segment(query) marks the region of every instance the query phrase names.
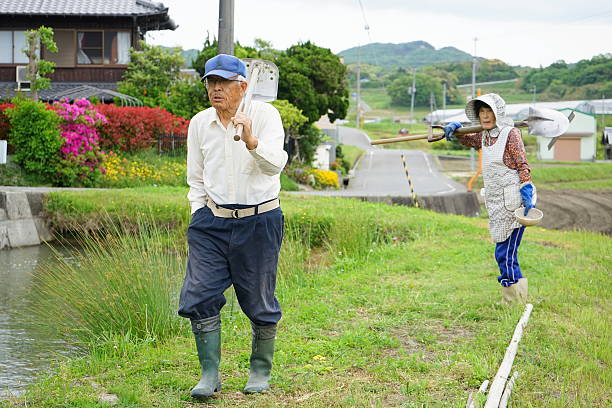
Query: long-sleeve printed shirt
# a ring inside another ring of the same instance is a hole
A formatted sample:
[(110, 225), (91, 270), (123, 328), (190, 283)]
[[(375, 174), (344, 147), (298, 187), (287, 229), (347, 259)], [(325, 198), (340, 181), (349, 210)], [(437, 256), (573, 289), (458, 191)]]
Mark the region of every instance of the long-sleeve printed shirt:
[[(509, 133), (503, 156), (503, 161), (506, 166), (517, 171), (519, 175), (520, 182), (523, 183), (531, 181), (530, 168), (526, 158), (525, 148), (521, 136), (520, 129), (514, 128)], [(459, 135), (458, 139), (461, 144), (478, 149), (482, 147), (484, 135), (484, 142), (487, 147), (491, 146), (497, 142), (500, 131), (497, 127), (489, 131), (485, 130), (479, 133), (463, 135)]]
[(280, 173), (286, 164), (288, 156), (284, 149), (284, 130), (279, 112), (271, 104), (252, 100), (248, 114), (252, 121), (252, 133), (258, 140), (257, 148), (249, 151), (242, 141), (237, 142), (233, 140), (235, 129), (232, 125), (225, 127), (212, 107), (195, 115), (190, 122), (187, 143), (188, 148), (187, 159), (187, 180), (189, 187), (188, 199), (191, 203), (192, 213), (205, 205), (208, 198), (218, 204), (240, 204), (255, 205), (276, 198), (280, 189)]

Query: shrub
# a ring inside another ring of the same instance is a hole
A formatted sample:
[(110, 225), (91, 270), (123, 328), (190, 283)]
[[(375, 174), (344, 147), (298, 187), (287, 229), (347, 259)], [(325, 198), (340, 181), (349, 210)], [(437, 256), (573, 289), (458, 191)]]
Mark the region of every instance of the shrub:
[(308, 174), (314, 175), (315, 183), (315, 188), (336, 188), (336, 189), (340, 187), (339, 182), (338, 174), (336, 172), (316, 169), (308, 170)]
[(113, 152), (108, 152), (105, 164), (106, 172), (102, 179), (102, 185), (106, 187), (130, 187), (150, 185), (186, 186), (186, 167), (185, 162), (167, 161), (152, 163), (142, 159), (136, 158), (123, 158)]
[(137, 152), (154, 146), (156, 139), (159, 135), (172, 133), (179, 134), (186, 134), (188, 121), (183, 118), (174, 115), (161, 108), (139, 107), (122, 107), (110, 104), (100, 104), (95, 107), (107, 118), (107, 122), (99, 127), (100, 144), (103, 148), (116, 151)]
[(104, 154), (99, 145), (99, 138), (95, 127), (106, 123), (106, 118), (94, 109), (93, 105), (87, 99), (80, 99), (71, 104), (67, 102), (55, 102), (53, 107), (62, 121), (60, 126), (63, 144), (60, 150), (61, 163), (54, 178), (56, 184), (64, 186), (93, 186), (105, 170), (102, 166)]
[(41, 175), (46, 178), (52, 179), (58, 168), (60, 157), (59, 153), (63, 143), (59, 128), (60, 118), (44, 104), (27, 99), (15, 98), (13, 102), (15, 106), (5, 110), (10, 122), (9, 138), (15, 150), (14, 161), (19, 164), (27, 171)]
[[(9, 103), (0, 103), (0, 140), (8, 140), (8, 136), (10, 128), (10, 122), (8, 117), (5, 112), (6, 109), (14, 107), (14, 105)], [(13, 154), (12, 147), (9, 140), (9, 153)]]
[(10, 129), (10, 122), (8, 117), (5, 112), (6, 109), (14, 107), (14, 104), (8, 103), (0, 103), (0, 139), (6, 140)]

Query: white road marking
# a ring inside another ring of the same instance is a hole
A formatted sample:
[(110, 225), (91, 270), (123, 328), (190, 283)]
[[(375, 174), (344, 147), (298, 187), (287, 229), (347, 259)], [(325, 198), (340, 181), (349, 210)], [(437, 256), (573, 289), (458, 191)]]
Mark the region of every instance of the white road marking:
[(421, 151), (427, 164), (428, 169), (429, 173), (433, 173), (433, 171), (427, 155), (423, 152)]

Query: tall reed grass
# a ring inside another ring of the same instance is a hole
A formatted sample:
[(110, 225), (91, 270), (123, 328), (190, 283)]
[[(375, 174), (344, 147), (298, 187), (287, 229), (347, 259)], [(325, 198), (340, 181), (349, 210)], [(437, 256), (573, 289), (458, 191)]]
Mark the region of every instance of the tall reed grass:
[(176, 313), (178, 292), (184, 271), (186, 248), (184, 242), (176, 239), (176, 234), (169, 230), (156, 227), (140, 219), (136, 229), (110, 225), (100, 234), (81, 234), (77, 244), (79, 248), (71, 258), (58, 258), (57, 262), (43, 265), (35, 280), (33, 293), (34, 299), (29, 314), (56, 330), (66, 340), (82, 344), (99, 344), (118, 337), (132, 339), (136, 341), (160, 341), (180, 333), (183, 322)]
[[(66, 339), (88, 346), (94, 346), (119, 340), (123, 343), (143, 341), (150, 342), (162, 341), (187, 330), (188, 322), (177, 316), (178, 295), (184, 274), (187, 250), (184, 228), (173, 229), (161, 220), (156, 223), (157, 212), (152, 211), (147, 215), (102, 216), (105, 222), (96, 221), (97, 230), (85, 223), (82, 231), (77, 233), (79, 249), (72, 259), (61, 259), (56, 263), (44, 265), (35, 282), (34, 298), (31, 314), (55, 329)], [(348, 257), (357, 262), (366, 258), (374, 246), (390, 243), (396, 235), (407, 237), (407, 231), (401, 231), (391, 220), (380, 220), (372, 215), (364, 216), (351, 211), (344, 211), (333, 214), (323, 214), (316, 208), (306, 208), (286, 215), (285, 234), (278, 265), (278, 295), (281, 300), (289, 292), (287, 288), (308, 284), (309, 276), (315, 273), (325, 273), (325, 269), (341, 259)], [(228, 291), (229, 302), (223, 313), (230, 319), (236, 318), (239, 310), (232, 293)], [(71, 221), (68, 230), (74, 231), (76, 222)]]

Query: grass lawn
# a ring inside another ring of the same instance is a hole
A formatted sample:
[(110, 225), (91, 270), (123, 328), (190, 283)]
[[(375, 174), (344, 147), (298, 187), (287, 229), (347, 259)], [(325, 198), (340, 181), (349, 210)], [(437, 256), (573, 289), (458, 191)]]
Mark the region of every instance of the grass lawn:
[[(117, 407), (168, 407), (203, 406), (236, 407), (464, 407), (467, 396), (485, 380), (494, 378), (524, 307), (500, 305), (500, 289), (496, 281), (497, 269), (485, 220), (440, 214), (418, 209), (360, 202), (353, 200), (284, 195), (282, 201), (287, 227), (281, 257), (277, 295), (285, 313), (279, 327), (271, 393), (246, 397), (240, 392), (247, 379), (251, 329), (230, 291), (223, 316), (221, 369), (225, 389), (206, 405), (199, 405), (189, 397), (189, 389), (198, 381), (199, 369), (194, 345), (188, 329), (163, 341), (117, 341), (91, 347), (85, 355), (59, 363), (54, 374), (31, 387), (24, 396), (7, 402), (11, 407), (97, 407), (101, 393), (118, 395)], [(511, 398), (512, 407), (611, 407), (612, 349), (608, 346), (612, 335), (612, 302), (608, 283), (612, 256), (612, 238), (592, 233), (548, 231), (533, 226), (526, 231), (521, 249), (521, 265), (529, 281), (533, 310), (513, 366), (520, 374)], [(173, 223), (180, 237), (187, 221), (186, 189), (146, 189), (84, 193), (53, 193), (47, 205), (57, 221), (88, 221), (92, 226), (103, 212), (130, 219), (139, 213), (165, 214), (158, 222)], [(184, 271), (176, 270), (176, 291)], [(130, 270), (139, 267), (136, 259)]]
[(356, 162), (361, 156), (364, 152), (363, 150), (355, 146), (349, 145), (341, 145), (342, 152), (344, 156), (344, 160), (346, 160), (349, 164), (349, 168), (353, 168)]

